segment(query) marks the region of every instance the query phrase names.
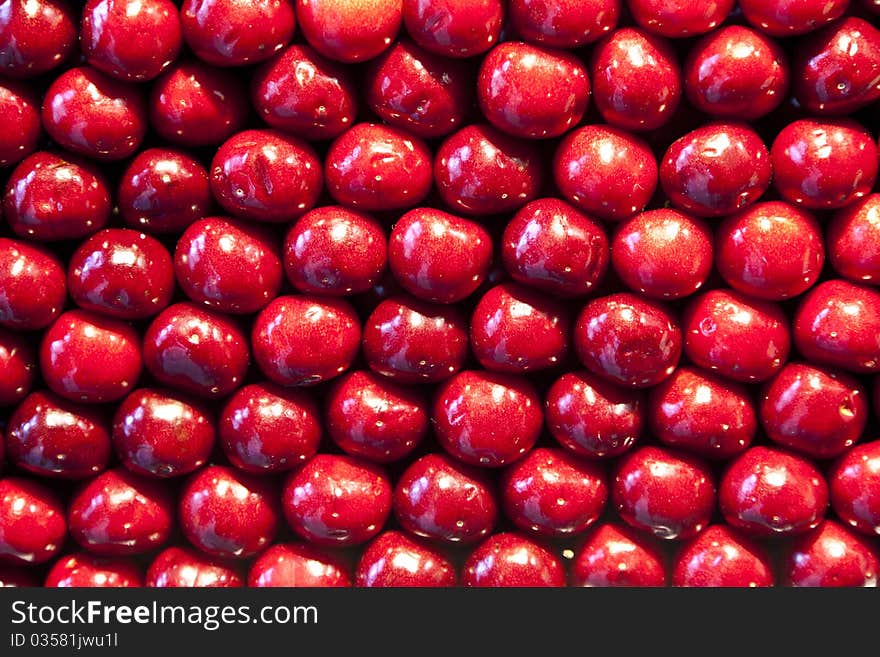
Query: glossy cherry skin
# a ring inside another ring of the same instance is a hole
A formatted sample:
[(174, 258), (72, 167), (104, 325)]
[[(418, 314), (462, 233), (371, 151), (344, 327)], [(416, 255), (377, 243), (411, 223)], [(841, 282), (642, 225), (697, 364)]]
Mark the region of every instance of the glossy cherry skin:
[(200, 162), (181, 151), (161, 148), (143, 150), (132, 159), (122, 176), (117, 191), (118, 208), (123, 221), (130, 227), (153, 234), (178, 233), (195, 221), (210, 214), (213, 204), (207, 172)]
[(441, 199), (452, 211), (479, 216), (515, 211), (538, 196), (543, 182), (543, 170), (540, 152), (534, 143), (513, 138), (486, 124), (477, 123), (466, 126), (445, 139), (436, 151), (434, 163), (434, 180)]
[[(17, 404), (31, 391), (37, 372), (37, 356), (33, 345), (26, 335), (0, 328), (0, 406), (12, 406)], [(0, 455), (0, 463), (2, 463), (2, 455)]]
[(347, 301), (330, 297), (304, 295), (277, 297), (262, 310), (253, 323), (251, 338), (256, 363), (265, 376), (279, 385), (311, 385), (334, 378), (349, 368), (358, 352), (361, 338), (361, 324), (354, 307)]
[(223, 561), (207, 558), (197, 551), (187, 547), (173, 546), (167, 548), (158, 554), (147, 569), (145, 585), (149, 587), (199, 588), (214, 587), (231, 588), (244, 586), (243, 580), (237, 571)]
[(667, 578), (663, 555), (651, 538), (624, 525), (606, 523), (589, 532), (586, 539), (577, 550), (573, 561), (570, 582), (572, 586), (587, 587), (662, 587), (666, 585)]
[(252, 587), (351, 587), (352, 583), (348, 568), (334, 557), (306, 544), (300, 543), (283, 543), (270, 546), (254, 560), (248, 573), (247, 586)]
[(355, 0), (341, 4), (328, 0), (296, 0), (296, 14), (303, 36), (314, 49), (326, 57), (349, 64), (373, 59), (387, 49), (396, 38), (402, 23), (402, 0)]
[(765, 381), (778, 371), (787, 360), (791, 349), (791, 337), (787, 318), (779, 306), (767, 301), (752, 299), (732, 290), (716, 289), (702, 294), (691, 301), (682, 314), (682, 329), (684, 336), (684, 352), (694, 364), (733, 380), (748, 383)]
[(828, 480), (832, 507), (839, 518), (850, 526), (862, 533), (871, 536), (880, 535), (880, 441), (874, 440), (856, 445), (835, 461), (828, 473)]
[(612, 126), (629, 131), (648, 131), (656, 129), (667, 123), (675, 113), (681, 100), (683, 82), (679, 64), (671, 44), (664, 39), (636, 28), (625, 27), (614, 31), (597, 43), (591, 55), (589, 74), (592, 85), (593, 99), (600, 114)]
[(407, 33), (422, 47), (443, 57), (464, 58), (482, 54), (499, 41), (505, 16), (504, 3), (500, 0), (403, 0), (403, 20)]
[(681, 38), (702, 34), (711, 31), (725, 20), (734, 7), (734, 0), (721, 0), (717, 2), (707, 3), (696, 0), (629, 0), (628, 5), (634, 19), (642, 28), (666, 37)]
[(6, 431), (5, 446), (7, 460), (22, 470), (44, 477), (66, 479), (86, 479), (104, 470), (111, 459), (112, 451), (109, 427), (105, 417), (95, 408), (70, 402), (47, 391), (35, 391), (26, 397), (10, 416)]
[(641, 213), (624, 222), (614, 235), (611, 247), (611, 263), (618, 276), (632, 290), (654, 299), (678, 299), (692, 294), (702, 287), (712, 270), (713, 258), (713, 235), (705, 222), (672, 209), (658, 209)]
[(150, 317), (169, 305), (174, 291), (174, 274), (168, 250), (156, 239), (134, 230), (112, 228), (99, 231), (84, 241), (72, 255), (68, 265), (68, 290), (75, 303), (81, 308), (111, 317), (132, 320)]
[(488, 277), (493, 260), (492, 237), (482, 225), (474, 221), (453, 215), (438, 209), (424, 207), (411, 210), (402, 215), (395, 223), (388, 242), (388, 256), (390, 269), (399, 285), (417, 298), (438, 303), (454, 303), (465, 299), (478, 289)]
[(615, 28), (620, 18), (622, 6), (621, 0), (591, 0), (584, 2), (573, 0), (513, 0), (508, 4), (509, 20), (516, 33), (525, 41), (556, 48), (575, 48), (594, 42)]
[(236, 133), (221, 145), (212, 159), (210, 170), (211, 191), (218, 202), (227, 212), (244, 219), (278, 223), (286, 222), (296, 218), (314, 206), (321, 191), (323, 178), (320, 160), (311, 145), (304, 141), (273, 130), (254, 129)]
[(184, 475), (196, 470), (205, 464), (211, 455), (215, 440), (215, 429), (213, 419), (208, 409), (198, 402), (169, 390), (154, 388), (141, 388), (134, 391), (119, 404), (114, 413), (112, 427), (112, 439), (116, 454), (123, 465), (135, 474), (163, 478)]
[(250, 357), (247, 338), (239, 326), (233, 319), (192, 303), (175, 303), (157, 315), (145, 332), (143, 342), (143, 357), (145, 366), (152, 376), (162, 384), (183, 392), (210, 399), (224, 397), (240, 386), (249, 367)]
[(44, 380), (53, 392), (72, 401), (99, 403), (119, 400), (132, 390), (140, 377), (143, 363), (140, 351), (140, 336), (128, 323), (83, 310), (71, 310), (61, 315), (44, 333), (40, 349), (40, 367)]
[(23, 587), (35, 588), (41, 586), (41, 582), (34, 571), (26, 566), (0, 566), (0, 588), (10, 588)]
[(426, 395), (419, 389), (396, 384), (385, 377), (368, 370), (345, 373), (327, 390), (323, 403), (325, 411), (325, 426), (332, 441), (348, 454), (379, 463), (386, 463), (400, 460), (410, 454), (426, 436), (429, 426), (428, 405)]
[(690, 103), (697, 109), (710, 115), (723, 118), (753, 120), (763, 117), (781, 105), (789, 89), (790, 75), (787, 57), (779, 44), (761, 33), (746, 27), (730, 25), (703, 36), (689, 51), (684, 66), (685, 92)]
[(759, 135), (743, 123), (711, 123), (700, 127), (679, 138), (667, 150), (660, 164), (660, 183), (664, 192), (675, 206), (701, 217), (716, 217), (729, 214), (755, 203), (769, 187), (772, 173), (770, 155)]
[(880, 294), (875, 289), (838, 279), (822, 281), (803, 297), (794, 314), (793, 323), (794, 344), (802, 356), (809, 361), (858, 373), (870, 373), (880, 370), (880, 346), (876, 337), (880, 334)]
[(814, 531), (794, 541), (784, 558), (782, 569), (784, 581), (787, 586), (808, 587), (876, 587), (880, 565), (875, 547), (863, 538), (852, 533), (842, 525), (832, 520), (826, 520)]
[(472, 76), (464, 62), (443, 57), (425, 50), (408, 39), (402, 38), (372, 62), (366, 72), (365, 97), (371, 109), (385, 122), (423, 138), (433, 138), (445, 136), (461, 126), (473, 101)]
[(836, 212), (828, 225), (826, 234), (828, 259), (836, 272), (841, 276), (855, 282), (862, 282), (876, 285), (880, 279), (880, 220), (880, 193), (874, 193), (848, 205)]
[(67, 150), (101, 161), (117, 161), (131, 156), (139, 148), (147, 129), (147, 104), (141, 88), (133, 84), (117, 80), (91, 67), (85, 66), (67, 70), (52, 82), (45, 94), (42, 109), (42, 124), (52, 139)]
[(588, 214), (609, 221), (619, 221), (643, 210), (653, 196), (657, 186), (658, 174), (657, 162), (650, 148), (642, 139), (623, 130), (605, 125), (589, 125), (576, 128), (565, 135), (558, 145), (553, 161), (554, 180), (563, 196)]
[(727, 523), (752, 536), (791, 535), (803, 533), (818, 526), (825, 514), (829, 498), (827, 485), (821, 473), (811, 461), (787, 451), (763, 446), (753, 446), (729, 463), (719, 485), (719, 507)]
[(36, 150), (41, 135), (40, 106), (37, 96), (24, 84), (3, 80), (0, 84), (0, 119), (6, 128), (0, 136), (0, 167), (11, 166)]
[(565, 587), (565, 573), (562, 565), (555, 555), (537, 543), (517, 533), (506, 532), (490, 536), (472, 551), (463, 565), (462, 574), (462, 584), (467, 587)]
[(598, 465), (578, 458), (567, 451), (557, 448), (537, 448), (532, 450), (522, 459), (506, 468), (502, 475), (499, 486), (500, 498), (505, 514), (517, 527), (525, 532), (550, 537), (562, 537), (581, 533), (596, 522), (604, 510), (608, 497), (608, 490), (605, 473)]
[(611, 484), (612, 502), (620, 517), (631, 526), (667, 540), (682, 540), (695, 536), (707, 526), (715, 509), (716, 491), (711, 470), (704, 461), (691, 455), (661, 447), (644, 446), (627, 453), (618, 461)]
[(32, 3), (25, 0), (12, 0), (4, 8), (0, 24), (0, 73), (11, 78), (31, 78), (47, 72), (61, 64), (74, 49), (77, 39), (76, 13), (66, 0), (38, 0)]
[(355, 86), (350, 72), (338, 63), (328, 60), (307, 45), (292, 44), (255, 71), (251, 80), (251, 100), (259, 116), (271, 127), (307, 140), (321, 140), (335, 138), (352, 124), (357, 114), (358, 102)]
[(438, 387), (433, 401), (432, 418), (435, 435), (442, 447), (462, 463), (490, 468), (505, 466), (519, 459), (534, 446), (542, 429), (543, 417), (541, 400), (533, 383), (528, 379), (516, 375), (469, 369), (458, 374)]
[(402, 295), (398, 295), (381, 302), (368, 317), (363, 330), (363, 353), (370, 369), (404, 384), (421, 383), (434, 383), (447, 379), (462, 368), (468, 353), (467, 322), (457, 307), (434, 304)]
[(782, 446), (815, 459), (827, 459), (841, 455), (861, 437), (867, 422), (869, 411), (866, 391), (855, 378), (837, 371), (805, 363), (789, 363), (770, 381), (764, 386), (759, 405), (761, 423), (769, 439)]
[(180, 21), (177, 8), (171, 0), (149, 0), (136, 5), (124, 0), (88, 0), (84, 6), (81, 21), (80, 43), (88, 63), (98, 69), (122, 80), (142, 82), (154, 79), (179, 56), (183, 43)]
[(283, 277), (282, 264), (275, 237), (265, 226), (252, 224), (221, 217), (205, 217), (189, 225), (177, 240), (174, 256), (174, 275), (181, 289), (192, 301), (222, 312), (232, 314), (250, 314), (258, 311), (279, 293)]
[(16, 235), (43, 242), (80, 239), (102, 228), (108, 221), (111, 211), (111, 197), (105, 177), (97, 168), (75, 156), (59, 153), (40, 151), (27, 157), (14, 168), (6, 184), (4, 207), (6, 221)]
[(676, 556), (672, 572), (672, 585), (678, 587), (730, 587), (742, 588), (769, 587), (774, 585), (774, 574), (768, 554), (761, 546), (726, 525), (720, 524), (711, 526), (699, 535), (683, 546)]
[(209, 556), (240, 559), (255, 555), (271, 543), (278, 529), (280, 518), (276, 497), (277, 493), (267, 480), (243, 473), (237, 469), (218, 465), (210, 465), (191, 475), (181, 491), (179, 499), (179, 522), (184, 535), (196, 548)]
[(305, 390), (287, 389), (268, 383), (247, 385), (235, 392), (226, 402), (220, 414), (217, 428), (221, 446), (227, 457), (234, 466), (242, 470), (259, 474), (288, 470), (307, 460), (317, 452), (322, 436), (319, 407), (313, 397)]
[(67, 538), (67, 525), (64, 507), (58, 497), (48, 486), (33, 480), (14, 476), (0, 479), (0, 563), (19, 565), (39, 564), (48, 561), (58, 553)]
[(656, 302), (627, 293), (617, 293), (589, 301), (583, 308), (574, 325), (573, 340), (577, 356), (588, 370), (606, 380), (625, 387), (644, 388), (658, 384), (674, 371), (682, 352), (682, 336), (677, 320), (667, 308)]
[(820, 276), (825, 260), (825, 251), (822, 229), (812, 213), (780, 201), (758, 203), (724, 219), (716, 230), (716, 265), (720, 274), (731, 287), (751, 297), (777, 301), (800, 295), (814, 285)]
[(779, 132), (772, 143), (771, 152), (775, 189), (787, 201), (810, 209), (835, 209), (840, 208), (870, 193), (878, 173), (878, 151), (871, 134), (863, 127), (850, 119), (828, 120), (802, 119), (790, 123)]
[(652, 433), (661, 442), (669, 447), (678, 448), (710, 459), (727, 460), (747, 449), (754, 438), (757, 427), (756, 411), (750, 393), (745, 386), (693, 367), (679, 367), (670, 378), (651, 390), (647, 409)]
[(299, 218), (286, 234), (284, 244), (284, 266), (288, 279), (295, 288), (304, 293), (326, 294), (344, 296), (366, 292), (378, 281), (385, 269), (387, 258), (386, 236), (382, 225), (374, 218), (361, 212), (340, 206), (326, 206), (313, 209)]
[(191, 51), (201, 60), (216, 66), (239, 66), (256, 63), (269, 58), (289, 43), (295, 31), (296, 17), (292, 0), (260, 0), (256, 2), (241, 0), (183, 0), (180, 9), (180, 19), (183, 37)]
[(170, 490), (158, 482), (134, 474), (123, 468), (113, 468), (84, 483), (73, 493), (68, 505), (68, 522), (71, 536), (84, 549), (91, 553), (106, 556), (117, 556), (141, 554), (163, 545), (168, 540), (174, 523), (175, 513), (174, 498)]
[(410, 463), (398, 479), (393, 492), (393, 508), (396, 519), (403, 528), (414, 535), (443, 542), (469, 544), (483, 539), (491, 533), (498, 519), (498, 509), (495, 498), (494, 486), (484, 472), (441, 453), (430, 453)]
[(131, 587), (139, 588), (144, 586), (144, 577), (137, 562), (128, 558), (111, 558), (94, 556), (85, 552), (79, 552), (60, 558), (51, 568), (44, 582), (44, 586), (50, 588), (85, 588), (106, 587), (110, 588)]
[(60, 314), (66, 302), (66, 278), (62, 263), (53, 253), (41, 246), (21, 241), (0, 237), (0, 287), (5, 292), (0, 300), (0, 326), (19, 331), (37, 330), (47, 327)]
[(737, 3), (743, 15), (752, 25), (773, 36), (782, 37), (797, 35), (813, 31), (843, 15), (850, 4), (849, 0), (783, 0), (769, 3), (764, 0), (741, 0)]
[(283, 511), (289, 525), (297, 535), (318, 546), (350, 546), (362, 544), (375, 536), (382, 530), (391, 511), (392, 495), (391, 483), (384, 471), (376, 465), (354, 457), (330, 454), (318, 454), (297, 470), (291, 473), (284, 483), (282, 494)]
[(439, 552), (399, 531), (390, 530), (376, 537), (362, 552), (355, 571), (355, 585), (361, 587), (451, 587), (457, 585), (458, 577), (455, 566)]
[(172, 143), (193, 147), (219, 144), (242, 128), (249, 111), (245, 87), (241, 79), (228, 71), (210, 66), (196, 59), (188, 58), (177, 61), (152, 84), (149, 99), (149, 118), (151, 127), (164, 139)]

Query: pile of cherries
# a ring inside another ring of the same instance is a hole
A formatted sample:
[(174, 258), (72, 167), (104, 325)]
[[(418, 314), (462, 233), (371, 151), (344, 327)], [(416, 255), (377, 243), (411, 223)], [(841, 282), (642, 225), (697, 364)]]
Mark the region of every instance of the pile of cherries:
[(880, 110), (880, 0), (565, 0), (0, 0), (0, 463), (0, 584), (35, 586), (875, 586), (880, 564), (880, 257), (877, 117)]

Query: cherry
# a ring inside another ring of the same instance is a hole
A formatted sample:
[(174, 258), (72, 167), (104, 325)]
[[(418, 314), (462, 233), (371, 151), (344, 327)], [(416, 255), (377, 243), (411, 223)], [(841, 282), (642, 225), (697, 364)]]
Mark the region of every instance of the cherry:
[(64, 508), (60, 500), (52, 489), (36, 481), (19, 477), (0, 478), (0, 563), (19, 565), (38, 564), (50, 561), (62, 548), (67, 536), (67, 525)]
[(591, 0), (584, 2), (573, 0), (511, 0), (508, 7), (510, 22), (516, 32), (526, 41), (556, 48), (575, 48), (594, 42), (615, 28), (620, 18), (622, 7), (622, 0)]
[(0, 70), (6, 76), (14, 78), (31, 78), (47, 72), (59, 66), (73, 50), (77, 42), (76, 13), (66, 0), (11, 0), (4, 8), (3, 15), (0, 19)]
[(828, 259), (836, 272), (841, 276), (855, 282), (862, 282), (876, 285), (880, 278), (880, 251), (877, 247), (880, 234), (880, 194), (874, 193), (852, 203), (837, 211), (828, 225), (826, 234)]
[(782, 572), (786, 585), (805, 587), (876, 587), (880, 565), (876, 550), (872, 545), (832, 520), (826, 520), (815, 530), (793, 542), (784, 558)]
[(416, 541), (399, 531), (391, 530), (379, 535), (366, 546), (359, 559), (355, 573), (355, 585), (359, 587), (448, 587), (457, 585), (458, 576), (454, 565), (439, 552)]
[(833, 509), (841, 520), (861, 533), (873, 536), (880, 534), (880, 441), (874, 440), (856, 445), (842, 454), (832, 465), (827, 478), (830, 490), (830, 498)]
[(540, 545), (518, 534), (508, 532), (491, 535), (473, 550), (463, 565), (462, 582), (465, 587), (560, 587), (565, 585), (565, 573), (562, 565), (556, 556)]
[(346, 63), (360, 62), (374, 58), (386, 50), (395, 39), (402, 24), (402, 0), (359, 0), (341, 5), (331, 0), (296, 0), (296, 15), (303, 34), (309, 45), (326, 57)]
[(0, 326), (19, 331), (37, 330), (44, 328), (53, 322), (61, 312), (66, 302), (66, 278), (62, 263), (52, 252), (38, 245), (0, 237), (0, 287), (5, 291), (0, 300)]
[(352, 583), (348, 567), (332, 556), (306, 544), (296, 543), (284, 543), (273, 545), (260, 554), (252, 563), (247, 580), (247, 586), (252, 587), (351, 587)]
[(734, 7), (734, 0), (719, 0), (718, 2), (706, 3), (696, 0), (628, 0), (629, 8), (637, 24), (647, 30), (668, 37), (686, 37), (702, 34), (714, 29), (725, 20)]
[(663, 554), (647, 535), (635, 531), (624, 525), (605, 523), (590, 531), (574, 556), (571, 575), (571, 585), (583, 587), (661, 587), (666, 585), (667, 579)]
[(739, 6), (743, 15), (752, 25), (773, 36), (783, 37), (807, 33), (813, 31), (838, 18), (846, 11), (849, 5), (849, 0), (778, 0), (770, 4), (762, 0), (739, 0)]
[(102, 587), (144, 587), (144, 579), (140, 565), (130, 558), (114, 558), (100, 557), (82, 552), (61, 557), (52, 567), (44, 580), (44, 586), (52, 588), (59, 587), (89, 588)]
[(482, 54), (491, 48), (500, 39), (505, 13), (504, 3), (500, 0), (403, 0), (403, 20), (407, 32), (421, 47), (440, 55), (453, 58), (464, 58)]
[(0, 119), (6, 128), (0, 138), (0, 167), (9, 166), (18, 162), (36, 150), (41, 136), (40, 105), (36, 96), (27, 85), (5, 80), (0, 82)]
[(760, 545), (726, 525), (721, 524), (711, 526), (683, 546), (675, 558), (672, 575), (672, 585), (679, 587), (770, 587), (774, 585), (773, 569), (767, 553)]
[(36, 352), (32, 344), (25, 335), (0, 328), (0, 406), (13, 406), (19, 403), (32, 389), (37, 373), (37, 361)]
[(184, 587), (189, 588), (220, 587), (227, 588), (244, 586), (243, 580), (233, 567), (222, 561), (208, 558), (189, 547), (172, 546), (165, 549), (157, 555), (148, 567), (145, 583), (146, 587)]
[(34, 588), (38, 587), (42, 584), (33, 570), (25, 566), (4, 566), (0, 565), (0, 588), (8, 588), (25, 587)]

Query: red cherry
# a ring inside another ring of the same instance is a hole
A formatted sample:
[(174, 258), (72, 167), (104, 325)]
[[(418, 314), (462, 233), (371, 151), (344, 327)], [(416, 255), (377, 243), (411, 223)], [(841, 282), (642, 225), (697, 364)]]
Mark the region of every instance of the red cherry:
[(543, 172), (540, 152), (534, 143), (516, 139), (497, 130), (490, 125), (477, 123), (469, 125), (447, 137), (441, 144), (436, 152), (434, 164), (434, 179), (443, 202), (452, 210), (478, 216), (514, 211), (538, 196), (543, 182)]
[(398, 385), (381, 375), (363, 370), (345, 374), (331, 386), (324, 397), (325, 423), (329, 436), (346, 453), (379, 463), (398, 461), (409, 455), (419, 444), (427, 434), (429, 421), (426, 396), (418, 389)]
[(333, 0), (296, 0), (296, 13), (302, 33), (309, 45), (326, 57), (346, 63), (360, 62), (374, 58), (387, 49), (396, 38), (402, 22), (402, 0), (352, 0), (341, 5)]
[(96, 68), (117, 78), (128, 81), (145, 81), (154, 79), (179, 56), (183, 43), (180, 21), (177, 8), (171, 0), (149, 0), (134, 4), (125, 0), (88, 0), (83, 8), (81, 23), (80, 43), (88, 63)]
[(144, 578), (140, 566), (136, 561), (126, 558), (111, 558), (99, 557), (83, 552), (79, 552), (61, 558), (53, 565), (46, 577), (44, 586), (52, 588), (59, 587), (87, 588), (104, 587), (144, 587)]
[(155, 477), (171, 477), (183, 475), (195, 471), (207, 462), (214, 446), (215, 432), (213, 421), (207, 409), (199, 403), (171, 391), (154, 388), (141, 388), (133, 392), (118, 405), (113, 418), (112, 433), (113, 444), (118, 458), (126, 468), (137, 474)]
[(622, 525), (606, 523), (599, 526), (594, 530), (589, 532), (587, 537), (575, 554), (572, 567), (571, 582), (572, 586), (589, 587), (661, 587), (666, 585), (667, 581), (663, 556), (657, 545), (647, 536)]
[(616, 273), (629, 288), (646, 296), (657, 299), (678, 299), (692, 294), (702, 287), (711, 272), (713, 260), (712, 234), (705, 222), (672, 209), (658, 209), (639, 214), (626, 221), (615, 233), (611, 248), (611, 263)]
[(804, 358), (815, 363), (839, 368), (857, 373), (868, 373), (880, 370), (880, 345), (876, 339), (880, 331), (880, 293), (874, 289), (837, 279), (830, 279), (819, 284), (803, 297), (795, 312), (793, 320), (793, 332), (795, 346)]
[(19, 477), (0, 478), (0, 563), (19, 565), (38, 564), (46, 562), (56, 555), (63, 546), (67, 536), (67, 526), (64, 507), (53, 490), (39, 482)]
[(221, 217), (207, 217), (190, 224), (177, 240), (174, 256), (174, 272), (178, 283), (183, 291), (192, 301), (228, 314), (250, 314), (258, 311), (277, 295), (282, 283), (282, 265), (273, 234), (265, 226), (249, 224)]
[(562, 565), (555, 555), (540, 545), (516, 533), (499, 533), (489, 537), (472, 551), (463, 565), (462, 584), (467, 587), (561, 587), (565, 585), (565, 573)]
[(682, 331), (684, 335), (684, 352), (693, 363), (735, 381), (752, 383), (767, 380), (780, 369), (787, 360), (791, 349), (791, 338), (787, 318), (778, 305), (767, 301), (752, 299), (732, 290), (716, 289), (704, 293), (692, 300), (682, 314)]
[(386, 266), (387, 253), (385, 232), (381, 224), (369, 215), (340, 206), (314, 208), (300, 217), (287, 233), (284, 244), (284, 264), (288, 279), (300, 292), (344, 296), (366, 292), (378, 281)]
[(648, 414), (652, 431), (659, 441), (670, 447), (679, 448), (707, 458), (727, 460), (748, 448), (755, 436), (757, 425), (755, 407), (748, 389), (742, 385), (692, 367), (680, 367), (666, 380), (650, 391)]
[(0, 565), (0, 588), (7, 588), (23, 587), (35, 588), (41, 586), (41, 583), (33, 569), (23, 566), (4, 566)]
[(104, 470), (110, 461), (112, 451), (109, 428), (103, 415), (93, 407), (76, 404), (63, 399), (47, 391), (36, 391), (27, 396), (16, 408), (10, 417), (6, 431), (5, 447), (8, 460), (22, 470), (44, 477), (55, 477), (65, 479), (86, 479)]
[(508, 7), (510, 23), (523, 40), (557, 48), (576, 48), (595, 41), (616, 27), (619, 20), (622, 8), (622, 0), (590, 0), (586, 2), (575, 0), (511, 0)]
[(143, 150), (134, 157), (123, 174), (118, 187), (118, 207), (123, 220), (128, 226), (150, 233), (178, 233), (197, 220), (210, 214), (213, 204), (207, 172), (201, 163), (182, 151), (160, 148)]
[(836, 272), (841, 276), (856, 282), (875, 284), (880, 280), (880, 206), (880, 194), (874, 193), (854, 202), (837, 211), (827, 227), (827, 250), (829, 261)]
[(457, 584), (458, 576), (454, 565), (439, 552), (412, 539), (402, 532), (391, 530), (376, 537), (362, 552), (355, 573), (355, 585), (361, 587), (451, 587)]
[(40, 105), (37, 97), (28, 86), (11, 81), (0, 81), (0, 120), (6, 128), (0, 136), (0, 167), (9, 166), (16, 163), (37, 149), (41, 134)]
[(183, 392), (210, 399), (225, 396), (240, 386), (249, 366), (250, 360), (247, 337), (231, 318), (190, 303), (179, 303), (168, 307), (154, 318), (144, 334), (143, 347), (144, 364), (152, 376), (162, 384)]
[(827, 520), (812, 532), (796, 540), (785, 554), (782, 570), (786, 585), (804, 587), (876, 587), (880, 565), (875, 547), (832, 520)]
[(179, 499), (179, 518), (184, 537), (198, 549), (211, 556), (222, 558), (244, 558), (255, 555), (270, 544), (276, 533), (279, 521), (276, 492), (267, 481), (225, 466), (212, 465), (201, 469), (192, 475), (183, 487)]
[(848, 8), (850, 0), (779, 0), (769, 3), (764, 0), (739, 0), (738, 4), (743, 15), (752, 25), (773, 36), (784, 37), (810, 32), (840, 17)]
[(106, 556), (116, 556), (142, 554), (165, 544), (169, 539), (175, 516), (174, 499), (170, 490), (157, 482), (131, 473), (123, 468), (115, 468), (106, 471), (85, 483), (73, 493), (68, 506), (68, 520), (71, 536), (84, 549), (91, 553)]
[(447, 379), (461, 369), (467, 356), (468, 343), (467, 322), (457, 307), (434, 304), (400, 295), (381, 302), (372, 312), (365, 323), (363, 334), (363, 353), (370, 369), (404, 384), (421, 383), (433, 383)]
[(715, 508), (716, 492), (710, 468), (699, 458), (673, 450), (651, 446), (644, 446), (624, 455), (617, 464), (611, 486), (614, 507), (622, 519), (632, 527), (652, 533), (660, 539), (681, 540), (693, 537), (708, 525)]
[(0, 406), (13, 406), (22, 400), (32, 389), (37, 371), (37, 362), (36, 351), (27, 336), (0, 328)]
[(323, 453), (315, 456), (288, 477), (284, 484), (282, 495), (283, 510), (288, 523), (296, 534), (315, 545), (326, 546), (350, 546), (362, 544), (374, 537), (382, 530), (391, 511), (392, 488), (386, 473), (379, 467), (358, 458)]
[(296, 543), (284, 543), (270, 546), (254, 560), (248, 573), (247, 586), (252, 587), (351, 587), (352, 583), (348, 568), (334, 557), (306, 544)]
[(637, 24), (647, 30), (663, 36), (680, 38), (706, 33), (720, 25), (733, 10), (735, 0), (720, 0), (716, 2), (706, 3), (699, 0), (629, 0), (629, 8)]
[(573, 332), (574, 346), (580, 361), (593, 373), (611, 382), (628, 387), (641, 388), (653, 386), (670, 376), (676, 367), (682, 351), (682, 337), (678, 323), (667, 308), (658, 303), (627, 293), (618, 293), (588, 301), (576, 321)]
[(165, 247), (154, 238), (133, 230), (112, 228), (101, 230), (82, 242), (70, 259), (68, 266), (68, 288), (73, 301), (83, 309), (118, 319), (140, 319), (153, 316), (169, 305), (174, 291), (174, 274), (170, 255)]
[(101, 161), (117, 161), (133, 155), (141, 145), (147, 129), (147, 104), (141, 88), (133, 84), (117, 80), (91, 67), (85, 66), (67, 70), (52, 82), (45, 94), (42, 109), (42, 124), (52, 139), (67, 150)]
[(0, 19), (0, 73), (13, 78), (31, 78), (47, 72), (61, 64), (73, 50), (77, 40), (76, 14), (66, 0), (12, 0), (4, 9), (3, 15)]
[(183, 0), (180, 9), (180, 19), (183, 35), (187, 45), (199, 59), (216, 66), (239, 66), (259, 62), (269, 58), (289, 43), (294, 34), (296, 18), (292, 0), (260, 0), (256, 2), (248, 0)]
[(820, 471), (807, 459), (783, 450), (761, 446), (754, 446), (735, 458), (726, 468), (719, 487), (719, 507), (728, 524), (753, 536), (788, 535), (803, 533), (816, 527), (821, 521), (828, 505), (828, 489)]
[(245, 122), (249, 109), (244, 85), (241, 79), (228, 71), (212, 67), (194, 59), (181, 59), (176, 62), (151, 85), (149, 101), (149, 114), (150, 124), (163, 139), (173, 143), (188, 146), (217, 145), (240, 130)]
[(219, 204), (229, 213), (248, 220), (282, 223), (296, 218), (314, 206), (321, 191), (323, 175), (319, 158), (310, 143), (273, 130), (259, 130), (238, 132), (224, 142), (215, 153), (211, 163), (211, 189)]
[(309, 393), (303, 390), (284, 389), (272, 384), (250, 384), (236, 391), (226, 402), (221, 411), (218, 426), (220, 442), (224, 452), (234, 466), (247, 472), (264, 473), (288, 470), (312, 457), (318, 450), (322, 434), (318, 405)]
[(328, 297), (302, 295), (277, 297), (264, 308), (254, 320), (251, 339), (255, 360), (263, 374), (279, 385), (312, 385), (335, 377), (349, 368), (358, 352), (361, 336), (361, 324), (353, 306), (345, 300)]
[(840, 519), (863, 534), (874, 536), (880, 533), (880, 441), (874, 440), (857, 445), (845, 452), (833, 465), (828, 474), (831, 503), (835, 512)]
[(285, 49), (254, 72), (251, 82), (251, 100), (259, 116), (271, 127), (305, 139), (318, 140), (335, 138), (351, 125), (357, 114), (357, 97), (354, 83), (348, 70), (337, 63), (324, 58), (307, 45), (294, 44)]
[(188, 588), (221, 587), (225, 588), (240, 587), (244, 585), (241, 577), (233, 567), (219, 560), (207, 558), (195, 550), (185, 547), (172, 546), (167, 548), (158, 554), (148, 567), (145, 584), (148, 587), (183, 587)]
[(591, 56), (589, 69), (594, 102), (601, 116), (614, 127), (635, 131), (647, 131), (656, 129), (667, 123), (678, 110), (682, 91), (682, 76), (675, 52), (667, 40), (636, 28), (625, 27), (612, 32), (596, 44)]
[(110, 319), (89, 311), (73, 310), (61, 315), (44, 333), (40, 348), (40, 367), (48, 387), (57, 394), (73, 401), (96, 403), (115, 401), (125, 396), (136, 384), (140, 377), (143, 363), (140, 350), (140, 336), (129, 324), (119, 320)]
[(451, 543), (471, 543), (486, 538), (496, 525), (498, 514), (493, 485), (483, 471), (463, 464), (444, 454), (430, 453), (412, 462), (403, 472), (398, 480), (393, 492), (393, 507), (396, 518), (402, 527), (414, 535)]
[(711, 526), (684, 546), (676, 556), (672, 576), (673, 587), (736, 587), (740, 588), (769, 587), (774, 585), (774, 576), (769, 557), (762, 547), (728, 526), (719, 524)]
[(403, 0), (403, 19), (407, 33), (422, 47), (444, 57), (459, 58), (470, 57), (484, 53), (500, 39), (505, 13), (504, 3), (500, 0)]
[[(93, 165), (68, 154), (39, 151), (27, 157), (14, 168), (6, 184), (4, 209), (7, 223), (17, 236), (45, 242), (83, 238), (103, 227), (109, 219), (112, 207), (108, 186), (103, 174)], [(50, 204), (44, 199), (54, 199)]]
[(15, 330), (25, 331), (42, 329), (52, 323), (62, 311), (66, 301), (66, 278), (62, 264), (52, 252), (38, 245), (0, 237), (0, 288), (5, 292), (0, 299), (0, 326)]

